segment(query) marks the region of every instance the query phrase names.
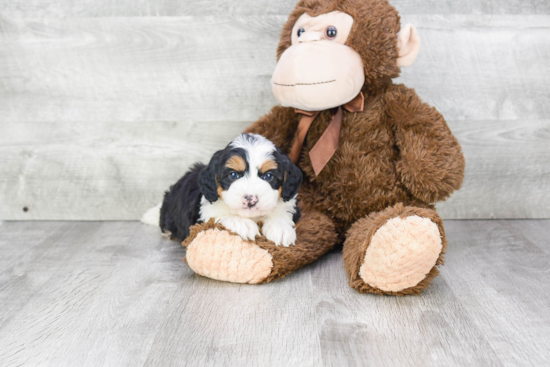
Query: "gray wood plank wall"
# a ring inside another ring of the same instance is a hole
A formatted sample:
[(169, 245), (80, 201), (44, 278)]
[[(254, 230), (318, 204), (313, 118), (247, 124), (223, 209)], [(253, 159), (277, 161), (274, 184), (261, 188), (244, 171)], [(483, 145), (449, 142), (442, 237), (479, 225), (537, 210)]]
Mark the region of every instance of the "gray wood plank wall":
[[(162, 194), (194, 161), (205, 160), (275, 104), (269, 86), (280, 29), (295, 1), (248, 0), (244, 1), (216, 0), (113, 1), (69, 0), (0, 0), (0, 219), (133, 220), (161, 200)], [(418, 61), (396, 80), (416, 89), (421, 97), (442, 112), (462, 144), (468, 162), (464, 188), (438, 207), (444, 218), (550, 218), (550, 2), (543, 0), (428, 1), (396, 0), (392, 2), (400, 10), (403, 22), (416, 24), (423, 42)]]

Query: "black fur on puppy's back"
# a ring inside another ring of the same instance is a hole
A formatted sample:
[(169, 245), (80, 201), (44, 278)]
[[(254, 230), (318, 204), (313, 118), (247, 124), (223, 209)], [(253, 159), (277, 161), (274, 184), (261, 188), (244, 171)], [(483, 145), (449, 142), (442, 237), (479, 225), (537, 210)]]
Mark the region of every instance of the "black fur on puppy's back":
[(182, 241), (190, 234), (189, 228), (198, 222), (199, 218), (201, 196), (202, 196), (199, 186), (199, 173), (207, 167), (203, 164), (196, 162), (184, 176), (165, 193), (164, 199), (160, 213), (160, 227), (163, 232), (171, 232), (170, 238)]

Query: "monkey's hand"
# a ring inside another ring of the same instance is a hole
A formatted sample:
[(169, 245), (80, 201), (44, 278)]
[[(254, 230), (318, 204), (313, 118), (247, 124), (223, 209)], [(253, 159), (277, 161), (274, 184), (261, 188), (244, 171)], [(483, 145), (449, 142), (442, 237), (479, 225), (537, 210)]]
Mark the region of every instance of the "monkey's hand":
[(396, 145), (399, 149), (399, 156), (396, 167), (402, 182), (411, 192), (414, 196), (427, 203), (434, 203), (445, 199), (454, 191), (459, 189), (463, 181), (465, 164), (461, 148), (457, 140), (452, 134), (443, 117), (436, 109), (422, 102), (415, 92), (401, 85), (397, 85), (385, 96), (386, 108), (395, 128)]

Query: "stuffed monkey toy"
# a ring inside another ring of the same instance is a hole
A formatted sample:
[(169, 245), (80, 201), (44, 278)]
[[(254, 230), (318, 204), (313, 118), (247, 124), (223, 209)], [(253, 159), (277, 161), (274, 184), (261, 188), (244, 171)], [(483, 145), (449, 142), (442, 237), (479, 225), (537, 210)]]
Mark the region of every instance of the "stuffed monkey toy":
[(336, 246), (343, 244), (343, 260), (350, 286), (360, 292), (397, 295), (419, 294), (438, 273), (437, 266), (442, 265), (447, 244), (442, 220), (435, 210), (434, 204), (445, 199), (462, 185), (465, 163), (461, 148), (440, 113), (422, 101), (412, 89), (391, 82), (400, 74), (400, 67), (412, 65), (419, 51), (420, 43), (416, 29), (411, 24), (401, 27), (398, 12), (385, 0), (300, 0), (283, 28), (277, 51), (278, 62), (272, 78), (273, 93), (280, 104), (245, 130), (269, 138), (294, 160), (304, 173), (304, 180), (298, 196), (302, 217), (296, 227), (297, 243), (288, 247), (278, 246), (259, 235), (254, 241), (245, 241), (219, 224), (211, 222), (195, 225), (185, 242), (187, 263), (198, 274), (223, 281), (256, 284), (278, 279), (314, 261)]

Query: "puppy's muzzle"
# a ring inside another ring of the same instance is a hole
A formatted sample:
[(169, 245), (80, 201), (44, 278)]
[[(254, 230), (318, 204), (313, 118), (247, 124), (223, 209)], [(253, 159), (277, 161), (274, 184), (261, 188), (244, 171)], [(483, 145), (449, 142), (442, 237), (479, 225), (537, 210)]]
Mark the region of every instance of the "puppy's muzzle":
[(258, 202), (258, 199), (256, 195), (245, 195), (243, 199), (243, 203), (245, 207), (251, 208), (255, 206)]

